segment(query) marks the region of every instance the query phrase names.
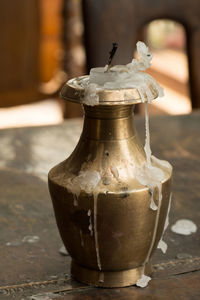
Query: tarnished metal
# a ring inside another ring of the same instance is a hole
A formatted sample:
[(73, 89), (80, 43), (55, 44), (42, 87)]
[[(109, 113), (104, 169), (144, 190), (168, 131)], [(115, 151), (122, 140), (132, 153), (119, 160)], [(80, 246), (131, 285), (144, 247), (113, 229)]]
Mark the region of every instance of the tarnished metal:
[[(92, 107), (85, 105), (85, 117), (83, 130), (79, 142), (74, 151), (68, 159), (53, 168), (49, 173), (49, 187), (54, 207), (58, 227), (64, 243), (73, 260), (71, 272), (74, 277), (83, 282), (97, 286), (110, 287), (120, 287), (135, 284), (143, 273), (150, 274), (150, 261), (144, 266), (145, 259), (151, 246), (156, 219), (156, 212), (150, 209), (150, 200), (151, 196), (148, 188), (140, 184), (134, 176), (134, 171), (130, 174), (130, 163), (135, 169), (138, 164), (143, 163), (146, 159), (143, 147), (138, 137), (134, 126), (133, 105), (100, 105)], [(88, 193), (82, 190), (75, 205), (74, 196), (70, 191), (67, 185), (69, 177), (77, 177), (83, 166), (88, 170), (100, 170), (101, 178), (98, 189)], [(155, 241), (150, 256), (157, 246), (162, 234), (169, 200), (171, 176), (165, 172), (165, 179), (162, 183), (162, 202)], [(122, 179), (114, 174), (113, 168), (121, 169), (124, 175)], [(154, 200), (158, 205), (158, 194), (156, 190)], [(70, 88), (66, 90), (65, 98), (68, 98), (67, 92), (71, 90), (71, 83), (69, 83)], [(90, 221), (93, 226), (93, 235), (89, 229)], [(112, 90), (113, 97), (119, 94)], [(92, 211), (90, 220), (87, 212)], [(69, 101), (71, 99), (71, 92), (69, 92)], [(81, 96), (77, 94), (77, 102)], [(135, 94), (133, 89), (132, 100)], [(97, 203), (95, 209), (95, 196)]]

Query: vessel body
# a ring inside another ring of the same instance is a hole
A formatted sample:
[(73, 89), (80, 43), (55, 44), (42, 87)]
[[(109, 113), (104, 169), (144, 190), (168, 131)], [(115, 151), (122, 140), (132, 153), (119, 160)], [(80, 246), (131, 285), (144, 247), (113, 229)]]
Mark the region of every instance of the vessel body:
[[(134, 126), (133, 105), (116, 105), (108, 106), (104, 105), (91, 107), (84, 105), (85, 113), (83, 130), (79, 141), (71, 156), (50, 170), (49, 175), (49, 188), (54, 208), (58, 228), (64, 244), (72, 259), (71, 275), (81, 281), (92, 285), (106, 287), (117, 287), (128, 286), (136, 283), (143, 273), (147, 275), (151, 273), (150, 259), (162, 236), (168, 209), (171, 187), (171, 173), (163, 169), (165, 176), (161, 184), (162, 201), (159, 202), (159, 191), (155, 187), (154, 200), (159, 209), (155, 210), (150, 209), (151, 193), (148, 187), (143, 185), (136, 179), (135, 170), (146, 161), (145, 152)], [(76, 188), (76, 184), (80, 182), (76, 179), (89, 180), (80, 187)], [(96, 178), (89, 178), (88, 174)]]

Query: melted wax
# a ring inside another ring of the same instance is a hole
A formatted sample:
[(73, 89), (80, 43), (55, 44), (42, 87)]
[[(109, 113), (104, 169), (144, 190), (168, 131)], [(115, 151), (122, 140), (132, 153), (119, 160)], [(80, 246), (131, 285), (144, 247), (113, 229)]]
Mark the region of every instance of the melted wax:
[(88, 229), (89, 229), (91, 237), (93, 235), (93, 231), (92, 220), (91, 214), (92, 214), (91, 210), (89, 209), (87, 214), (89, 217), (89, 225)]
[(99, 250), (98, 236), (97, 225), (97, 206), (98, 194), (97, 192), (93, 192), (94, 204), (94, 230), (95, 244), (97, 260), (97, 262), (99, 270), (101, 270), (101, 264)]
[(177, 221), (176, 222), (171, 228), (171, 230), (175, 233), (183, 235), (189, 235), (196, 232), (197, 231), (197, 227), (195, 223), (193, 221), (186, 219), (181, 219)]
[(150, 66), (150, 62), (152, 58), (152, 55), (149, 51), (147, 46), (143, 42), (139, 41), (136, 45), (140, 60), (134, 58), (129, 64), (125, 65), (117, 65), (110, 68), (109, 72), (106, 72), (108, 66), (96, 68), (91, 69), (90, 73), (89, 82), (84, 80), (80, 83), (85, 89), (85, 95), (83, 101), (86, 105), (95, 106), (93, 105), (98, 105), (99, 101), (98, 91), (108, 89), (114, 89), (137, 88), (143, 103), (147, 97), (149, 102), (154, 98), (151, 91), (150, 86), (153, 86), (154, 90), (157, 92), (160, 97), (163, 96), (163, 90), (160, 85), (156, 82), (154, 78), (147, 74), (142, 71), (146, 70)]
[[(109, 72), (106, 72), (107, 66), (103, 68), (97, 68), (91, 69), (89, 80), (82, 79), (81, 86), (85, 88), (85, 96), (83, 102), (84, 104), (93, 106), (99, 104), (99, 100), (98, 91), (106, 89), (132, 88), (136, 88), (142, 100), (145, 104), (145, 120), (146, 136), (144, 149), (146, 156), (146, 160), (142, 166), (138, 166), (134, 174), (136, 178), (142, 185), (147, 186), (151, 195), (150, 207), (156, 214), (155, 224), (151, 244), (144, 262), (143, 267), (148, 262), (155, 242), (162, 200), (162, 182), (165, 178), (165, 172), (171, 172), (172, 167), (168, 162), (160, 160), (151, 155), (149, 126), (148, 103), (151, 103), (152, 99), (154, 98), (150, 88), (152, 86), (159, 96), (163, 96), (163, 90), (155, 80), (149, 75), (143, 72), (147, 68), (149, 67), (152, 56), (145, 44), (141, 42), (137, 42), (137, 49), (140, 59), (141, 60), (133, 59), (132, 62), (124, 66), (119, 65), (117, 66), (111, 67)], [(97, 223), (97, 211), (98, 197), (97, 186), (102, 179), (100, 173), (97, 171), (80, 171), (78, 176), (71, 178), (68, 182), (68, 188), (77, 198), (74, 199), (74, 206), (78, 205), (78, 201), (76, 202), (81, 191), (83, 189), (86, 193), (93, 194), (94, 204), (93, 212), (94, 214), (94, 223), (92, 227), (91, 210), (88, 211), (89, 221), (89, 226), (90, 234), (94, 235), (98, 269), (101, 270), (101, 264), (99, 250)], [(151, 279), (149, 276), (142, 274), (141, 278), (137, 281), (136, 286), (145, 287)], [(112, 175), (117, 179), (119, 178), (119, 173), (117, 168), (113, 166), (111, 170)], [(167, 248), (166, 243), (161, 239), (158, 247), (160, 248), (165, 252)], [(158, 203), (155, 203), (154, 199), (156, 189), (158, 192)]]
[[(146, 101), (145, 106), (145, 121), (146, 135), (145, 144), (144, 148), (146, 156), (146, 161), (143, 165), (136, 168), (136, 177), (139, 182), (143, 185), (148, 187), (151, 195), (150, 208), (156, 212), (156, 216), (152, 239), (147, 255), (144, 262), (144, 266), (148, 262), (155, 242), (158, 225), (162, 200), (162, 182), (165, 178), (165, 174), (164, 171), (171, 172), (172, 167), (167, 161), (163, 161), (158, 159), (151, 154), (150, 142), (149, 123), (148, 108), (148, 104)], [(167, 244), (161, 240), (159, 246), (165, 253), (167, 249)], [(158, 192), (158, 204), (156, 205), (154, 201), (154, 197), (156, 188)]]
[(141, 278), (137, 280), (136, 284), (138, 287), (142, 287), (143, 288), (147, 286), (149, 281), (151, 280), (151, 277), (147, 276), (143, 274), (142, 274)]
[(157, 247), (158, 249), (162, 249), (160, 250), (165, 254), (167, 250), (168, 247), (165, 241), (163, 241), (163, 237), (164, 233), (167, 228), (169, 224), (169, 214), (171, 206), (172, 193), (171, 192), (170, 196), (168, 208), (167, 214), (165, 222), (164, 228), (161, 239), (160, 240)]

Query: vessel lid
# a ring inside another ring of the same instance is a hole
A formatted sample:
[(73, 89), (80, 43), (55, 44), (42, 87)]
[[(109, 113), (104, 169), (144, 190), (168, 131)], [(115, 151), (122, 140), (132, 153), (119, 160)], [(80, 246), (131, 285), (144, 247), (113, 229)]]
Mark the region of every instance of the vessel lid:
[[(96, 92), (99, 98), (99, 102), (98, 105), (112, 105), (135, 104), (144, 102), (140, 95), (137, 88), (129, 88), (109, 89), (105, 89), (98, 88)], [(84, 99), (85, 91), (86, 87), (89, 82), (89, 75), (85, 75), (87, 76), (82, 76), (74, 78), (68, 81), (63, 87), (60, 94), (62, 98), (73, 102), (80, 103), (84, 103)], [(158, 91), (150, 80), (148, 87), (154, 99), (158, 98)], [(146, 101), (148, 100), (146, 95), (144, 92), (144, 100)]]

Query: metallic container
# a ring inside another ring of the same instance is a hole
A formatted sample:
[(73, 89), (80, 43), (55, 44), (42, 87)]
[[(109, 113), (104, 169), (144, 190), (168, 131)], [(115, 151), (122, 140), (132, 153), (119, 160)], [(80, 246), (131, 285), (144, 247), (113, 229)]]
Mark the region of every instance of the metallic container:
[[(150, 193), (148, 187), (141, 185), (136, 179), (133, 171), (136, 166), (143, 163), (146, 158), (143, 147), (137, 135), (134, 125), (134, 119), (133, 110), (134, 104), (141, 102), (137, 89), (120, 89), (99, 91), (99, 106), (90, 106), (84, 105), (85, 114), (83, 130), (79, 142), (70, 157), (50, 170), (49, 175), (49, 188), (54, 208), (57, 224), (64, 244), (72, 258), (71, 271), (72, 276), (78, 280), (91, 285), (105, 287), (122, 287), (135, 284), (143, 273), (147, 275), (151, 273), (151, 265), (150, 258), (162, 236), (170, 198), (171, 174), (165, 171), (165, 179), (162, 183), (162, 203), (157, 211), (150, 210)], [(102, 175), (98, 185), (93, 191), (81, 190), (78, 198), (69, 188), (69, 181), (79, 176), (81, 170), (97, 171)], [(88, 77), (81, 77), (68, 81), (62, 90), (61, 95), (65, 99), (81, 103), (84, 96), (84, 89), (80, 83)], [(158, 190), (154, 194), (154, 201), (158, 205)], [(154, 89), (150, 86), (153, 96), (158, 97)]]

